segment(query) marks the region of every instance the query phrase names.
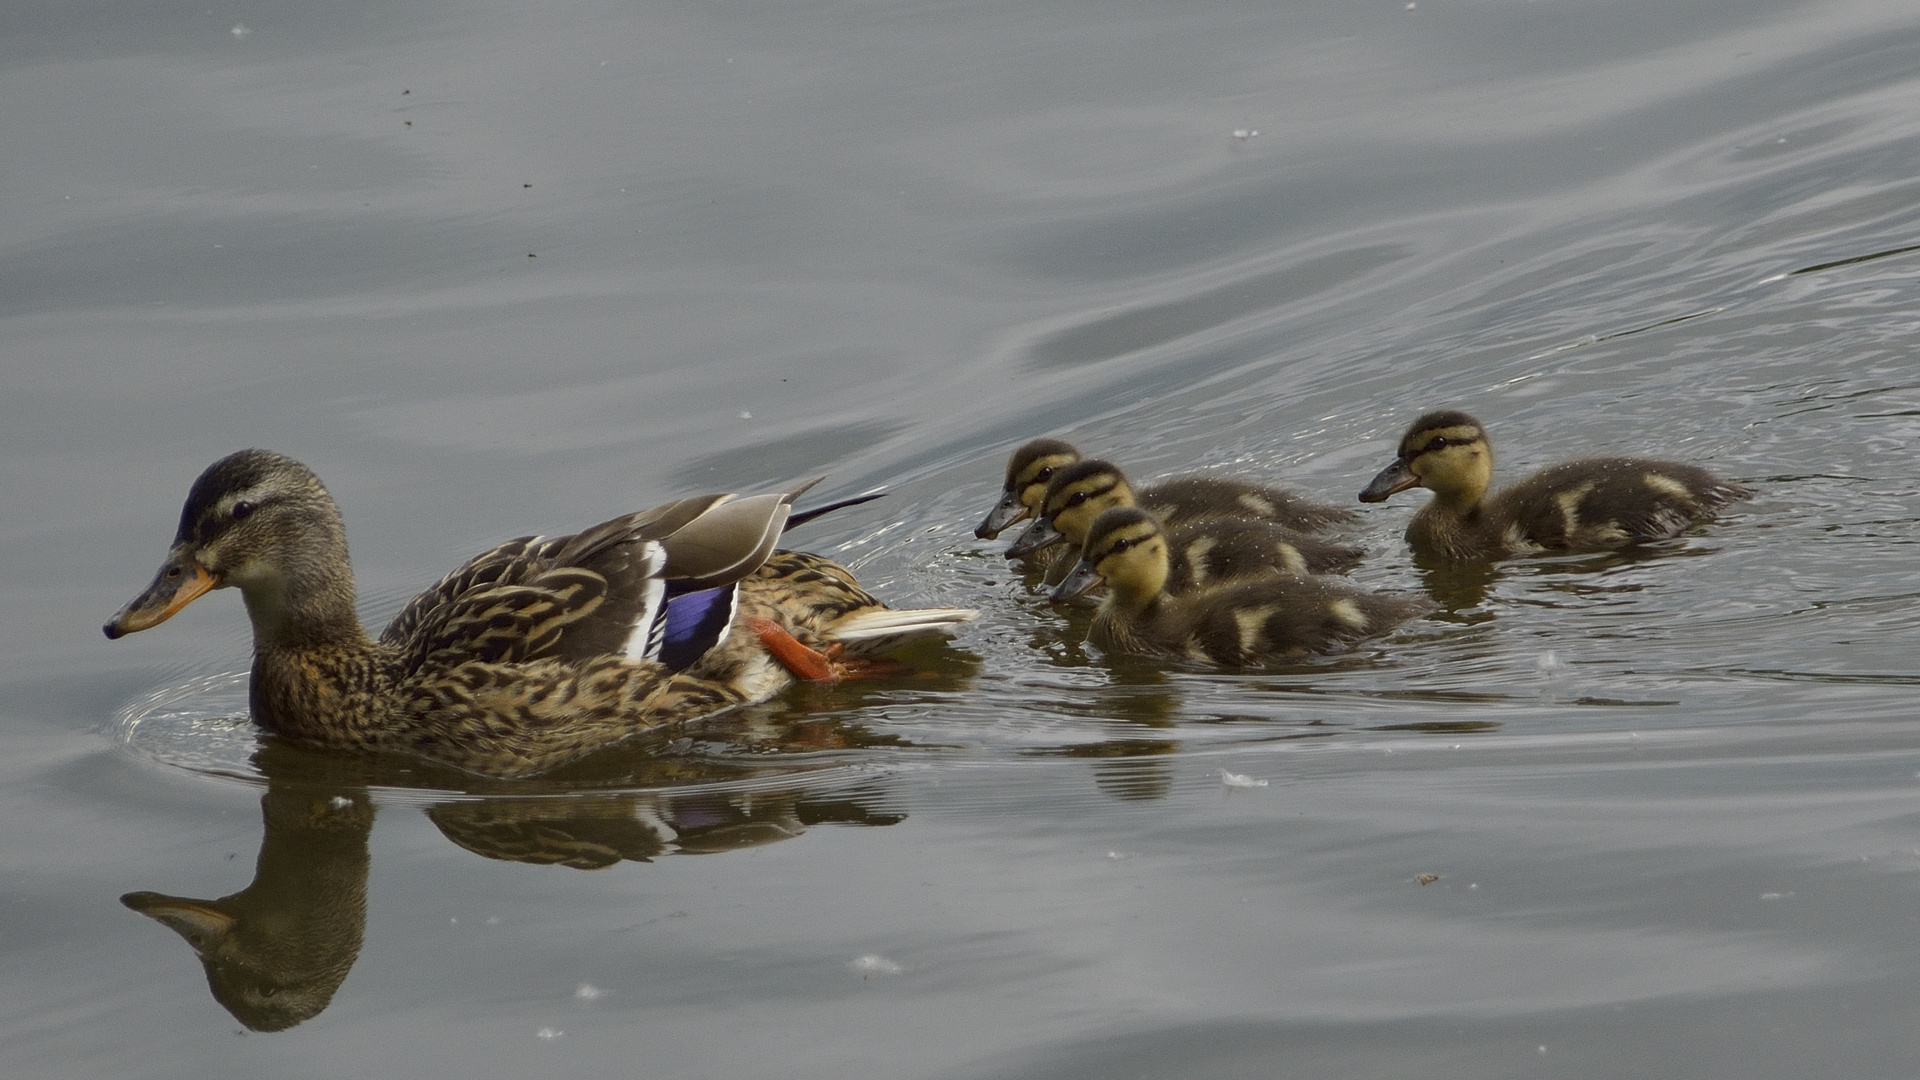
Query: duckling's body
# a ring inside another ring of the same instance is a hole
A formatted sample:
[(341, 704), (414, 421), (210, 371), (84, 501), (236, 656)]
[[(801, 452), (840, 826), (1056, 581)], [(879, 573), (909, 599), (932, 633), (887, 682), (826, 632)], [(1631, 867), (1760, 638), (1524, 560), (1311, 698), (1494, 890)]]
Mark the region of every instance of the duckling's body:
[[(106, 625), (109, 638), (156, 626), (211, 588), (240, 588), (255, 632), (250, 702), (255, 722), (290, 741), (326, 747), (401, 751), (490, 775), (519, 776), (541, 772), (636, 733), (768, 697), (791, 683), (793, 664), (816, 677), (833, 671), (813, 647), (854, 646), (907, 633), (912, 614), (888, 610), (827, 559), (773, 550), (801, 488), (771, 496), (700, 496), (617, 518), (573, 536), (516, 539), (476, 557), (407, 604), (377, 640), (368, 638), (354, 613), (355, 590), (339, 510), (316, 476), (296, 461), (264, 451), (242, 451), (211, 465), (191, 489), (170, 555), (153, 584)], [(917, 621), (925, 633), (974, 616), (958, 609), (933, 609)]]
[(1225, 667), (1248, 667), (1330, 651), (1384, 632), (1431, 607), (1418, 600), (1368, 592), (1315, 576), (1275, 575), (1229, 582), (1172, 596), (1165, 588), (1170, 572), (1167, 538), (1161, 524), (1141, 508), (1117, 508), (1105, 511), (1093, 522), (1080, 562), (1053, 595), (1061, 600), (1106, 581), (1109, 591), (1090, 629), (1089, 639), (1105, 650)]
[[(1253, 486), (1206, 478), (1182, 478), (1140, 493), (1141, 508), (1153, 511), (1152, 503), (1167, 506), (1178, 524), (1170, 524), (1158, 512), (1170, 550), (1169, 593), (1180, 593), (1228, 579), (1272, 573), (1300, 574), (1345, 571), (1364, 557), (1363, 548), (1326, 540), (1281, 523), (1252, 516), (1222, 516), (1207, 512), (1220, 507), (1250, 507), (1241, 497), (1257, 499), (1257, 506), (1279, 509), (1267, 495), (1251, 496), (1243, 490), (1235, 497), (1215, 485), (1224, 483), (1241, 489)], [(1136, 497), (1124, 474), (1109, 462), (1091, 458), (1059, 470), (1049, 484), (1033, 524), (1009, 547), (1009, 555), (1036, 554), (1051, 545), (1058, 551), (1048, 569), (1047, 582), (1057, 584), (1076, 563), (1094, 520), (1107, 509), (1136, 506)], [(1294, 498), (1293, 507), (1313, 506)]]
[(1360, 495), (1361, 501), (1376, 502), (1415, 485), (1429, 488), (1435, 494), (1407, 525), (1406, 539), (1417, 555), (1447, 562), (1487, 560), (1545, 551), (1601, 550), (1671, 538), (1730, 503), (1751, 496), (1753, 490), (1686, 463), (1637, 458), (1595, 458), (1557, 464), (1489, 495), (1494, 458), (1483, 425), (1467, 414), (1446, 409), (1419, 417), (1402, 439), (1396, 461), (1380, 473)]

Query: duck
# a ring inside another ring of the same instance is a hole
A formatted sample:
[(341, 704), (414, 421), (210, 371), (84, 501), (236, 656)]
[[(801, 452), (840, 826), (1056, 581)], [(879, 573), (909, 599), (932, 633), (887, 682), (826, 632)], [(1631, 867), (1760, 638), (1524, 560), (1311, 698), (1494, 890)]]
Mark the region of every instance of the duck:
[[(1350, 570), (1365, 554), (1364, 548), (1321, 538), (1275, 520), (1210, 514), (1209, 510), (1245, 505), (1232, 500), (1171, 501), (1158, 497), (1159, 488), (1150, 488), (1140, 498), (1167, 506), (1165, 512), (1156, 514), (1166, 531), (1172, 561), (1166, 590), (1179, 594), (1229, 578), (1276, 572), (1302, 574)], [(1106, 509), (1136, 505), (1136, 496), (1119, 467), (1100, 459), (1086, 459), (1058, 471), (1048, 486), (1035, 519), (1007, 550), (1008, 558), (1035, 555), (1055, 544), (1060, 546), (1048, 573), (1049, 583), (1057, 583), (1078, 559), (1093, 521)], [(1295, 520), (1330, 523), (1337, 517), (1301, 514)]]
[(1036, 438), (1018, 446), (1009, 458), (1001, 497), (974, 531), (977, 539), (994, 539), (1007, 528), (1036, 514), (1047, 486), (1056, 471), (1081, 460), (1082, 454), (1069, 443), (1051, 438)]
[(1488, 561), (1532, 553), (1606, 550), (1672, 538), (1731, 503), (1754, 495), (1754, 489), (1686, 463), (1631, 457), (1588, 458), (1554, 465), (1489, 495), (1494, 457), (1485, 427), (1472, 416), (1458, 410), (1436, 410), (1421, 416), (1405, 431), (1395, 459), (1358, 494), (1361, 502), (1374, 503), (1413, 487), (1425, 487), (1434, 494), (1408, 523), (1405, 538), (1417, 556), (1445, 563)]
[(792, 502), (818, 480), (772, 494), (695, 496), (614, 518), (573, 535), (512, 539), (474, 557), (405, 604), (377, 639), (360, 625), (342, 513), (316, 474), (293, 458), (256, 448), (228, 455), (210, 465), (191, 485), (172, 545), (152, 583), (104, 625), (109, 640), (150, 629), (216, 588), (239, 589), (253, 629), (250, 711), (257, 726), (294, 744), (344, 750), (394, 751), (497, 777), (534, 776), (633, 735), (767, 699), (797, 679), (861, 677), (867, 656), (912, 637), (943, 633), (978, 615), (970, 609), (893, 610), (868, 594), (845, 568), (821, 556), (775, 549), (793, 517)]
[(1063, 601), (1104, 583), (1109, 590), (1092, 622), (1088, 639), (1104, 650), (1220, 668), (1254, 667), (1335, 651), (1388, 631), (1433, 607), (1426, 601), (1365, 590), (1317, 576), (1282, 574), (1226, 582), (1180, 595), (1169, 594), (1170, 546), (1162, 523), (1141, 507), (1105, 509), (1092, 523), (1080, 560), (1051, 596)]

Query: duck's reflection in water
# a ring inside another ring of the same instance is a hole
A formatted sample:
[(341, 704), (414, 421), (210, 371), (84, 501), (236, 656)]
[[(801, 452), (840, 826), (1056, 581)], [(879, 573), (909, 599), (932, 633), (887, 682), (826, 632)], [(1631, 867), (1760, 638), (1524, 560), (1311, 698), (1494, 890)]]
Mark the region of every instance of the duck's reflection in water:
[(791, 791), (723, 791), (674, 796), (634, 794), (556, 798), (497, 798), (443, 803), (427, 809), (429, 817), (454, 844), (490, 859), (598, 870), (622, 861), (646, 862), (660, 855), (713, 853), (763, 845), (796, 837), (810, 825), (826, 822), (890, 826), (905, 816), (875, 812), (858, 799), (812, 800)]
[[(392, 765), (268, 743), (253, 759), (269, 783), (261, 800), (264, 828), (254, 879), (245, 889), (214, 900), (141, 891), (125, 894), (122, 903), (179, 933), (201, 960), (213, 997), (246, 1027), (259, 1032), (292, 1028), (326, 1009), (358, 957), (365, 930), (370, 835), (376, 814), (368, 787), (395, 779)], [(692, 767), (683, 759), (662, 759), (661, 776), (680, 783), (753, 778), (753, 786), (614, 793), (563, 792), (451, 798), (427, 808), (427, 815), (455, 845), (488, 858), (592, 870), (666, 855), (720, 852), (792, 839), (816, 823), (891, 825), (905, 816), (883, 811), (887, 796), (866, 777), (858, 787), (807, 790), (808, 776), (822, 771), (790, 763), (757, 776), (733, 764)], [(792, 775), (792, 783), (767, 786), (767, 776)]]
[(264, 832), (253, 881), (241, 891), (211, 901), (144, 891), (123, 895), (121, 903), (177, 931), (201, 958), (213, 997), (248, 1029), (274, 1032), (295, 1026), (325, 1009), (357, 958), (363, 937), (369, 859), (368, 842), (376, 812), (364, 786), (332, 783), (284, 759), (285, 748), (267, 747), (257, 759), (262, 768), (292, 775), (271, 782), (261, 800)]

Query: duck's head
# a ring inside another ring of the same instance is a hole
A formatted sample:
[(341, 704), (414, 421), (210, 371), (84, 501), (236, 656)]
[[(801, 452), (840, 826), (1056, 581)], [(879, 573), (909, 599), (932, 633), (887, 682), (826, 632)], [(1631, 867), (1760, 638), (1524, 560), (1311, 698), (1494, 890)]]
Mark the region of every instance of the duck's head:
[(1136, 505), (1136, 499), (1125, 476), (1117, 466), (1101, 459), (1088, 459), (1059, 469), (1047, 485), (1034, 521), (1008, 549), (1007, 557), (1020, 557), (1031, 554), (1063, 539), (1077, 546), (1083, 546), (1094, 519), (1106, 509)]
[(977, 538), (992, 539), (1009, 526), (1037, 512), (1048, 483), (1058, 470), (1081, 460), (1081, 455), (1073, 446), (1057, 439), (1040, 438), (1029, 441), (1015, 450), (1009, 460), (1002, 497), (975, 531)]
[(1104, 581), (1114, 602), (1125, 607), (1139, 607), (1163, 591), (1169, 572), (1170, 559), (1168, 543), (1160, 524), (1151, 514), (1136, 507), (1118, 507), (1103, 511), (1093, 520), (1082, 549), (1082, 558), (1050, 596), (1058, 602), (1081, 594)]
[(262, 450), (246, 450), (227, 456), (209, 466), (191, 486), (171, 548), (153, 583), (103, 627), (110, 640), (160, 624), (210, 590), (233, 586), (241, 589), (254, 625), (257, 643), (299, 634), (330, 631), (341, 615), (353, 619), (353, 585), (342, 520), (331, 496), (310, 469), (288, 457)]
[(1422, 416), (1409, 428), (1400, 443), (1397, 458), (1358, 495), (1361, 502), (1379, 502), (1400, 491), (1417, 486), (1432, 490), (1441, 501), (1470, 505), (1478, 502), (1492, 479), (1493, 459), (1490, 443), (1480, 422), (1462, 412), (1442, 409)]

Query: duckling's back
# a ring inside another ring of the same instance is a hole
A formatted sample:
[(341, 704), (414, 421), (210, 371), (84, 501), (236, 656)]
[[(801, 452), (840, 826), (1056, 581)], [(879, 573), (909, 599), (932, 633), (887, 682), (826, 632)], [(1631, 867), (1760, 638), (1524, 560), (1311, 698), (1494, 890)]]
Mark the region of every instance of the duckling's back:
[(1235, 582), (1183, 596), (1165, 596), (1137, 620), (1106, 607), (1092, 625), (1091, 639), (1104, 648), (1161, 655), (1190, 662), (1225, 667), (1250, 667), (1331, 651), (1386, 632), (1410, 618), (1430, 610), (1432, 605), (1420, 599), (1364, 591), (1316, 577), (1276, 577)]
[(1551, 466), (1495, 494), (1484, 517), (1485, 525), (1499, 532), (1504, 546), (1511, 550), (1580, 550), (1606, 548), (1671, 538), (1730, 503), (1753, 495), (1752, 489), (1687, 463), (1635, 458), (1604, 458), (1573, 461)]
[(1233, 580), (1281, 574), (1306, 574), (1342, 572), (1355, 566), (1365, 554), (1365, 548), (1326, 540), (1273, 522), (1252, 520), (1207, 519), (1167, 529), (1170, 554), (1168, 592), (1183, 593)]
[(1245, 518), (1275, 522), (1300, 530), (1312, 532), (1357, 521), (1357, 514), (1345, 508), (1316, 503), (1278, 488), (1223, 477), (1185, 476), (1161, 481), (1139, 492), (1139, 504), (1170, 526), (1211, 518)]

